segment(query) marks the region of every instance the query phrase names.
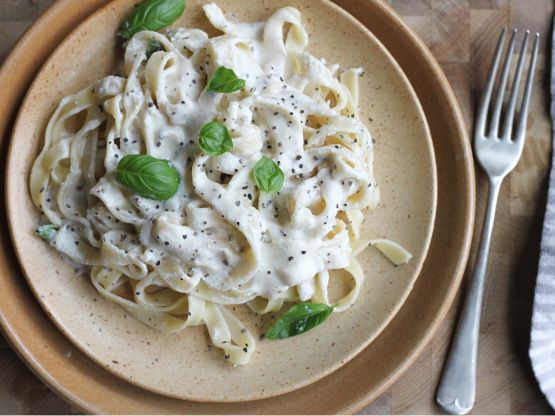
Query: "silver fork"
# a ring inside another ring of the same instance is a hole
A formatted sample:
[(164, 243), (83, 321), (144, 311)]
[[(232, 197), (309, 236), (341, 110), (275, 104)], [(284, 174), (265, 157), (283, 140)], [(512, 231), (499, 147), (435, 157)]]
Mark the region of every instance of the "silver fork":
[(539, 34), (536, 33), (530, 60), (528, 74), (522, 99), (515, 133), (513, 135), (513, 126), (521, 78), (528, 44), (529, 32), (525, 33), (509, 98), (500, 135), (499, 130), (504, 94), (508, 78), (510, 63), (514, 51), (516, 28), (512, 31), (498, 85), (493, 108), (488, 121), (488, 113), (505, 38), (505, 28), (500, 35), (475, 123), (474, 142), (474, 155), (488, 176), (489, 189), (487, 205), (478, 254), (456, 331), (437, 391), (436, 400), (445, 411), (452, 414), (465, 414), (471, 410), (475, 402), (476, 371), (480, 318), (488, 256), (494, 222), (495, 211), (501, 183), (507, 174), (514, 169), (522, 154), (525, 138), (527, 119), (539, 44)]

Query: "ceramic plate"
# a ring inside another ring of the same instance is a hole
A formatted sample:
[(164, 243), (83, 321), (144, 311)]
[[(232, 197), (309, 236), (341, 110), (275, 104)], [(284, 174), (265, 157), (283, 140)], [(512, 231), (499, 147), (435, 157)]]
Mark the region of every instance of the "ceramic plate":
[[(221, 358), (220, 351), (210, 348), (204, 327), (191, 328), (178, 334), (163, 334), (127, 317), (123, 310), (101, 298), (86, 278), (76, 276), (69, 265), (62, 262), (57, 254), (32, 234), (39, 218), (30, 200), (27, 186), (30, 167), (41, 145), (45, 125), (60, 99), (113, 71), (119, 50), (114, 33), (132, 7), (130, 1), (114, 1), (82, 25), (54, 53), (33, 84), (22, 107), (15, 127), (10, 151), (7, 182), (9, 220), (17, 254), (35, 295), (61, 330), (78, 346), (95, 360), (115, 373), (146, 388), (169, 396), (200, 401), (242, 401), (277, 395), (305, 385), (327, 374), (350, 359), (374, 338), (391, 318), (408, 294), (419, 271), (427, 250), (434, 219), (436, 194), (435, 164), (429, 131), (416, 96), (397, 64), (370, 33), (342, 10), (325, 1), (263, 1), (256, 4), (220, 1), (222, 8), (242, 20), (252, 21), (267, 18), (268, 14), (288, 4), (298, 7), (303, 15), (311, 41), (310, 47), (312, 54), (349, 67), (361, 65), (367, 70), (361, 81), (361, 117), (368, 125), (377, 142), (375, 156), (376, 176), (382, 191), (380, 208), (368, 214), (364, 233), (366, 238), (387, 237), (399, 242), (413, 253), (413, 260), (406, 266), (395, 268), (374, 250), (367, 250), (361, 258), (366, 274), (364, 289), (355, 306), (345, 313), (335, 315), (327, 324), (303, 336), (282, 341), (261, 340), (251, 364), (240, 368), (233, 368)], [(177, 26), (206, 28), (207, 24), (202, 12), (200, 1), (192, 1)], [(255, 334), (262, 335), (260, 319), (245, 309), (237, 313)]]
[[(249, 366), (234, 368), (221, 359), (220, 351), (210, 348), (204, 327), (191, 328), (178, 334), (167, 335), (151, 329), (127, 317), (123, 310), (101, 298), (85, 278), (76, 276), (69, 265), (62, 262), (57, 254), (32, 234), (38, 220), (38, 213), (31, 204), (27, 186), (30, 167), (41, 145), (45, 125), (60, 98), (113, 71), (119, 50), (114, 33), (132, 7), (129, 1), (114, 1), (82, 25), (57, 49), (34, 82), (21, 109), (13, 134), (7, 174), (9, 220), (17, 254), (33, 291), (56, 324), (78, 346), (100, 364), (133, 383), (168, 396), (199, 401), (237, 401), (258, 399), (283, 393), (305, 385), (329, 373), (351, 358), (372, 340), (391, 318), (408, 294), (419, 271), (428, 247), (434, 218), (436, 193), (435, 166), (430, 136), (422, 111), (414, 93), (400, 69), (379, 42), (359, 24), (338, 8), (324, 1), (262, 1), (254, 5), (232, 1), (219, 2), (223, 9), (243, 20), (264, 19), (279, 7), (291, 4), (301, 9), (311, 40), (311, 53), (348, 67), (362, 65), (368, 73), (361, 81), (361, 114), (377, 141), (375, 157), (376, 174), (383, 193), (380, 208), (368, 214), (365, 237), (388, 237), (400, 242), (415, 255), (407, 266), (395, 268), (375, 251), (367, 250), (361, 260), (366, 273), (364, 290), (355, 306), (345, 313), (335, 315), (327, 324), (303, 336), (282, 341), (261, 341)], [(178, 25), (205, 28), (207, 23), (202, 13), (200, 1), (192, 1)], [(256, 335), (262, 332), (258, 317), (244, 311), (238, 314)], [(347, 50), (341, 46), (349, 43), (353, 48)]]

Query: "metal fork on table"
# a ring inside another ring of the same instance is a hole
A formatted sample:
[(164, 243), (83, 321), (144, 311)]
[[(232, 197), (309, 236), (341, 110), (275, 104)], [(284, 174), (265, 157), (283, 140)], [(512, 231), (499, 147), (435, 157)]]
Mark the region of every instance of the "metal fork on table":
[(525, 33), (507, 106), (503, 118), (502, 127), (500, 124), (504, 94), (509, 74), (510, 64), (515, 45), (516, 29), (512, 32), (499, 79), (492, 110), (489, 110), (505, 38), (505, 29), (503, 29), (498, 41), (487, 82), (475, 123), (474, 140), (474, 154), (488, 177), (489, 188), (486, 211), (477, 258), (455, 334), (437, 391), (436, 400), (445, 411), (452, 414), (464, 414), (471, 410), (475, 402), (476, 371), (480, 318), (488, 256), (494, 222), (495, 211), (500, 188), (503, 180), (508, 173), (514, 169), (522, 154), (525, 138), (527, 119), (539, 44), (539, 34), (536, 34), (531, 54), (528, 73), (514, 135), (513, 127), (521, 78), (528, 44), (529, 32)]

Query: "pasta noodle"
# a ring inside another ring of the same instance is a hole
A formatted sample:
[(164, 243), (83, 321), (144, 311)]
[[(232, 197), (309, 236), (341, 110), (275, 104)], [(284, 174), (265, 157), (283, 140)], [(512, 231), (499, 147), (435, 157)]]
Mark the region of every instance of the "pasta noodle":
[[(298, 10), (289, 7), (278, 10), (264, 23), (238, 23), (228, 20), (215, 4), (203, 6), (207, 19), (223, 34), (212, 38), (199, 29), (168, 30), (163, 34), (143, 30), (132, 37), (125, 48), (124, 76), (108, 76), (61, 101), (46, 129), (44, 147), (33, 165), (30, 181), (32, 200), (50, 222), (59, 228), (49, 243), (57, 250), (90, 270), (91, 283), (108, 300), (117, 304), (142, 323), (165, 332), (177, 332), (188, 326), (206, 325), (211, 340), (232, 364), (247, 364), (256, 346), (254, 337), (224, 305), (246, 304), (254, 311), (261, 314), (279, 310), (285, 302), (310, 301), (332, 305), (328, 291), (331, 269), (346, 269), (355, 284), (349, 294), (333, 303), (338, 313), (355, 303), (365, 276), (355, 256), (370, 243), (397, 264), (408, 262), (411, 254), (389, 240), (361, 241), (362, 209), (376, 207), (380, 195), (372, 173), (372, 138), (358, 116), (358, 69), (342, 69), (306, 53), (308, 38)], [(139, 197), (116, 180), (113, 174), (120, 160), (127, 154), (145, 154), (170, 161), (182, 180), (177, 193), (165, 202)], [(220, 156), (207, 156), (198, 149), (199, 128), (213, 120), (224, 124), (232, 136), (233, 148)], [(277, 162), (285, 177), (283, 188), (277, 193), (261, 192), (249, 174), (262, 154)], [(207, 81), (218, 67), (230, 68), (246, 83), (243, 90), (220, 95), (206, 91)], [(161, 51), (148, 51), (154, 41), (161, 45)]]

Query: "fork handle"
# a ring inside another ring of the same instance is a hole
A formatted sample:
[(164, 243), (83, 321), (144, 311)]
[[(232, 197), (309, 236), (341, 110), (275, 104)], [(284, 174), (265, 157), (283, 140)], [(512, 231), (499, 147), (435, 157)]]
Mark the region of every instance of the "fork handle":
[(437, 391), (436, 401), (445, 411), (451, 414), (466, 414), (472, 409), (475, 400), (476, 374), (480, 319), (488, 257), (499, 191), (501, 186), (502, 178), (490, 178), (486, 211), (477, 258), (455, 334)]

